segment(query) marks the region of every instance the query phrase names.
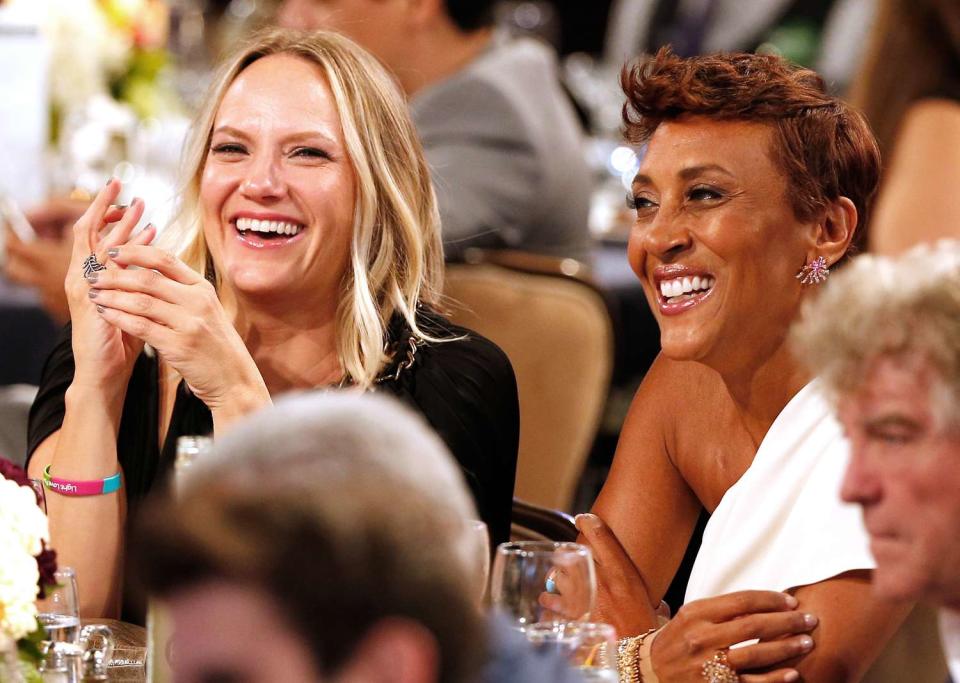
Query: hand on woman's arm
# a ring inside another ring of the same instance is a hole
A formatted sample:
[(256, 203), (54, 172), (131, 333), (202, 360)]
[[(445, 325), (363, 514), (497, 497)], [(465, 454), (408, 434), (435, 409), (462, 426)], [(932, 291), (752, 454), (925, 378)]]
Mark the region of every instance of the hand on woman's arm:
[[(85, 481), (102, 479), (118, 473), (116, 439), (127, 383), (141, 344), (100, 319), (88, 295), (89, 288), (82, 275), (82, 263), (93, 252), (100, 261), (105, 261), (105, 251), (127, 241), (143, 210), (143, 202), (136, 200), (127, 211), (111, 207), (120, 192), (120, 182), (111, 181), (74, 226), (73, 252), (64, 284), (71, 315), (74, 375), (65, 397), (65, 413), (61, 428), (42, 443), (33, 454), (29, 468), (31, 477), (40, 478), (49, 464), (53, 476), (63, 479)], [(82, 613), (88, 616), (115, 615), (118, 609), (121, 578), (122, 531), (125, 513), (125, 497), (122, 491), (110, 494), (70, 498), (50, 490), (47, 495), (47, 507), (51, 530), (51, 543), (57, 551), (60, 564), (73, 567), (77, 571)], [(116, 222), (112, 230), (101, 240), (99, 233), (104, 224)], [(151, 240), (153, 231), (147, 230), (134, 240)]]
[(795, 665), (805, 681), (815, 681), (819, 683), (851, 683), (862, 680), (864, 675), (912, 609), (913, 603), (896, 603), (880, 600), (873, 595), (870, 580), (871, 571), (851, 572), (817, 583), (801, 587), (793, 592), (800, 603), (800, 609), (818, 614), (819, 626), (812, 634), (816, 642), (816, 648), (807, 658)]
[[(760, 643), (734, 649), (726, 653), (729, 666), (739, 672), (742, 683), (772, 683), (799, 680), (793, 663), (812, 649), (814, 641), (807, 635), (817, 624), (816, 617), (797, 610), (798, 601), (793, 596), (771, 591), (744, 591), (692, 602), (684, 606), (658, 633), (651, 649), (652, 666), (661, 681), (668, 683), (703, 682), (703, 664), (717, 653), (743, 641), (761, 639)], [(620, 635), (642, 633), (658, 624), (641, 576), (609, 527), (596, 515), (580, 515), (577, 520), (583, 541), (591, 547), (598, 569), (598, 600), (617, 605), (613, 625)]]
[(125, 245), (111, 254), (111, 260), (124, 268), (136, 265), (139, 269), (114, 269), (100, 273), (91, 294), (104, 321), (151, 345), (165, 362), (175, 369), (185, 380), (190, 388), (211, 410), (216, 431), (221, 431), (236, 419), (270, 403), (269, 393), (256, 365), (219, 301), (214, 287), (195, 271), (171, 254), (153, 246)]

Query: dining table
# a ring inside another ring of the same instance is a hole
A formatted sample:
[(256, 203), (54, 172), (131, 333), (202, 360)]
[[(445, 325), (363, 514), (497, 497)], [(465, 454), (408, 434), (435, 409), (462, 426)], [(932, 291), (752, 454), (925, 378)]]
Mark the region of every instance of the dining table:
[(143, 682), (147, 681), (146, 660), (147, 642), (146, 629), (141, 626), (117, 620), (100, 618), (92, 619), (83, 618), (82, 626), (93, 625), (105, 625), (109, 627), (113, 635), (114, 641), (114, 650), (107, 671), (108, 681)]

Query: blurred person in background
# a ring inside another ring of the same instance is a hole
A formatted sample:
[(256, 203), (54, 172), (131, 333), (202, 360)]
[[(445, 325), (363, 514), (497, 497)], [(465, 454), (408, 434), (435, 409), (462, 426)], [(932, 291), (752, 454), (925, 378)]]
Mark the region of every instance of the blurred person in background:
[(37, 239), (29, 242), (22, 241), (12, 230), (7, 230), (4, 241), (5, 255), (3, 274), (6, 279), (15, 284), (35, 288), (45, 311), (59, 326), (69, 321), (69, 307), (64, 286), (64, 281), (72, 254), (72, 233), (68, 228), (82, 215), (89, 205), (88, 201), (63, 198), (50, 200), (26, 213), (26, 217), (37, 234)]
[(924, 600), (941, 606), (941, 633), (954, 682), (960, 680), (960, 242), (942, 241), (935, 246), (919, 245), (897, 258), (867, 255), (856, 259), (805, 312), (804, 319), (794, 332), (795, 346), (830, 387), (852, 448), (841, 492), (843, 500), (860, 505), (877, 564), (872, 585), (876, 594), (894, 600)]
[(896, 254), (917, 243), (934, 241), (940, 237), (960, 237), (960, 194), (955, 190), (960, 182), (960, 4), (954, 0), (881, 0), (878, 19), (870, 40), (866, 62), (851, 93), (852, 102), (863, 110), (876, 134), (887, 163), (875, 211), (869, 227), (869, 250), (884, 254)]
[(467, 247), (510, 248), (583, 260), (588, 256), (588, 213), (592, 182), (585, 159), (581, 129), (572, 105), (559, 83), (555, 56), (549, 48), (530, 39), (510, 40), (493, 33), (493, 0), (284, 0), (277, 15), (281, 25), (299, 28), (326, 28), (341, 31), (374, 53), (393, 71), (410, 100), (412, 115), (433, 174), (440, 208), (444, 248), (447, 259), (459, 259)]
[[(507, 357), (487, 339), (451, 324), (437, 311), (444, 268), (436, 204), (429, 173), (400, 89), (384, 68), (352, 41), (333, 33), (298, 34), (275, 29), (242, 44), (221, 68), (196, 119), (186, 151), (186, 188), (178, 221), (163, 233), (168, 250), (146, 245), (154, 230), (129, 238), (145, 207), (137, 198), (125, 209), (110, 208), (122, 187), (112, 178), (74, 227), (74, 250), (66, 282), (71, 321), (46, 365), (29, 424), (29, 472), (57, 484), (47, 497), (52, 536), (64, 561), (77, 569), (83, 615), (116, 614), (121, 605), (123, 553), (128, 515), (171, 468), (179, 435), (226, 432), (234, 422), (288, 390), (323, 387), (391, 392), (425, 416), (457, 458), (495, 543), (508, 538), (519, 430), (516, 382)], [(103, 238), (99, 231), (111, 220), (116, 226)]]
[(495, 622), (486, 625), (475, 601), (483, 572), (464, 537), (476, 512), (462, 478), (446, 448), (419, 416), (380, 395), (314, 394), (291, 397), (254, 416), (218, 442), (210, 456), (199, 461), (186, 475), (183, 495), (154, 501), (133, 536), (133, 570), (149, 591), (169, 605), (173, 623), (172, 662), (177, 683), (200, 683), (211, 680), (442, 683), (570, 683), (579, 679), (558, 659), (532, 652), (521, 636), (518, 644)]
[(479, 576), (458, 553), (460, 537), (476, 513), (462, 478), (442, 443), (422, 420), (387, 398), (316, 393), (288, 399), (256, 415), (217, 442), (212, 453), (194, 465), (176, 502), (169, 496), (150, 504), (131, 538), (133, 573), (169, 607), (172, 624), (172, 668), (177, 683), (201, 683), (214, 680), (434, 683), (467, 682), (480, 667), (486, 641), (471, 579)]

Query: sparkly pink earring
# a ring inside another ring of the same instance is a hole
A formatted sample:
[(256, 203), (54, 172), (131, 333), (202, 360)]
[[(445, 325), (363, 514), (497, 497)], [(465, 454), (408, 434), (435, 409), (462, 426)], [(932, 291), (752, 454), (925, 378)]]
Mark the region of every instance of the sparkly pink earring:
[(827, 267), (826, 259), (822, 256), (818, 256), (817, 258), (802, 267), (796, 277), (804, 285), (819, 284), (825, 281), (831, 272)]

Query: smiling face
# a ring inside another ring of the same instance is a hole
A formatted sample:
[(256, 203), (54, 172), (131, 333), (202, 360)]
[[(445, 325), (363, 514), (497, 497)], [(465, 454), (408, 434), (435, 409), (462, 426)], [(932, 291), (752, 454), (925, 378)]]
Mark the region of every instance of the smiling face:
[(630, 238), (627, 256), (642, 282), (649, 302), (659, 321), (663, 354), (677, 360), (698, 360), (719, 369), (732, 364), (739, 366), (780, 346), (797, 311), (803, 294), (795, 276), (812, 245), (812, 226), (798, 222), (789, 203), (787, 180), (770, 156), (773, 129), (766, 124), (740, 121), (714, 121), (700, 116), (661, 123), (651, 138), (633, 187), (637, 216)]
[(216, 115), (211, 140), (201, 178), (200, 197), (204, 235), (223, 285), (239, 296), (253, 298), (271, 297), (275, 302), (294, 301), (303, 308), (313, 301), (336, 302), (339, 286), (347, 270), (353, 229), (356, 183), (353, 167), (348, 157), (336, 104), (319, 66), (292, 55), (279, 54), (260, 59), (242, 71), (227, 90)]
[(871, 541), (871, 550), (877, 562), (873, 585), (879, 594), (896, 599), (930, 598), (960, 608), (960, 478), (960, 429), (939, 419), (932, 409), (937, 396), (937, 374), (926, 360), (915, 355), (883, 356), (871, 363), (860, 390), (840, 398), (839, 415), (851, 444), (851, 457), (841, 491), (844, 500), (860, 504)]

